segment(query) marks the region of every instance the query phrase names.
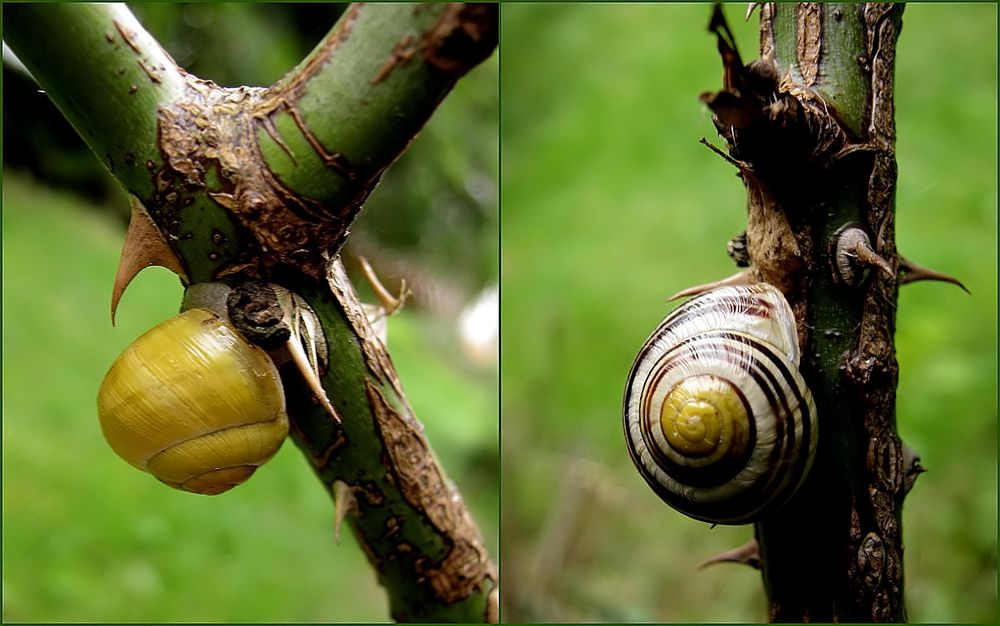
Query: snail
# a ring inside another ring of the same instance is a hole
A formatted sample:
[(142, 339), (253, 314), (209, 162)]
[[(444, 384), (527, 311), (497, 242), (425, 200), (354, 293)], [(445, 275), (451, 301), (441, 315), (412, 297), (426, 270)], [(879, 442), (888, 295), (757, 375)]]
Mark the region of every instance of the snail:
[[(222, 493), (247, 480), (259, 466), (271, 458), (280, 447), (289, 429), (282, 382), (276, 366), (290, 361), (323, 410), (339, 425), (342, 420), (319, 380), (330, 356), (319, 316), (302, 297), (278, 285), (248, 281), (231, 288), (223, 283), (199, 283), (187, 287), (181, 313), (153, 328), (126, 348), (109, 369), (98, 392), (98, 412), (103, 434), (114, 451), (127, 462), (175, 488), (210, 495)], [(380, 307), (368, 317), (371, 324), (381, 322), (380, 339), (385, 342), (384, 318), (388, 313)], [(118, 289), (113, 297), (113, 307), (120, 293)]]
[(275, 364), (264, 350), (248, 342), (219, 309), (192, 307), (156, 326), (127, 347), (111, 366), (102, 383), (98, 395), (98, 412), (103, 434), (114, 451), (127, 462), (177, 489), (211, 495), (221, 493), (247, 480), (254, 471), (278, 451), (288, 431), (282, 384)]
[[(325, 411), (338, 423), (340, 418), (319, 382), (320, 368), (325, 365), (328, 350), (315, 313), (302, 298), (276, 285), (245, 283), (233, 289), (221, 283), (198, 283), (187, 288), (181, 313), (148, 331), (123, 351), (106, 374), (98, 394), (98, 412), (102, 430), (112, 449), (127, 462), (177, 489), (210, 495), (220, 494), (245, 481), (280, 448), (289, 428), (281, 379), (272, 356), (292, 361)], [(248, 291), (270, 297), (282, 315), (255, 329), (253, 344), (234, 324), (230, 313), (242, 313), (241, 325), (251, 324), (239, 306)], [(270, 354), (255, 344), (269, 345)]]
[(98, 395), (98, 414), (104, 436), (113, 450), (127, 462), (178, 489), (210, 495), (221, 493), (247, 480), (254, 471), (278, 451), (290, 426), (285, 409), (285, 395), (277, 367), (290, 360), (324, 411), (338, 424), (342, 422), (319, 379), (329, 356), (324, 330), (316, 313), (303, 298), (278, 285), (247, 281), (233, 287), (217, 282), (191, 284), (182, 264), (138, 197), (130, 196), (131, 217), (112, 292), (111, 317), (113, 325), (118, 302), (131, 280), (144, 268), (156, 264), (176, 272), (187, 287), (181, 313), (141, 336), (116, 359), (103, 380)]
[(794, 314), (781, 292), (766, 283), (716, 288), (692, 298), (667, 316), (641, 348), (628, 375), (624, 400), (624, 430), (630, 456), (646, 482), (668, 505), (693, 518), (719, 524), (745, 524), (779, 508), (803, 483), (811, 467), (818, 436), (815, 403), (798, 370), (799, 351)]

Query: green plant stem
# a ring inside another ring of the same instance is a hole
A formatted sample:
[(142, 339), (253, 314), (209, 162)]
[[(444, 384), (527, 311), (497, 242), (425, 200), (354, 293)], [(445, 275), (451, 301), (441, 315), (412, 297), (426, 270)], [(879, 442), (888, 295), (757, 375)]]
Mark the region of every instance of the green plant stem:
[(897, 267), (893, 225), (895, 175), (892, 73), (896, 38), (899, 32), (901, 7), (855, 4), (778, 4), (761, 11), (762, 55), (776, 62), (779, 76), (792, 76), (803, 103), (814, 93), (823, 100), (815, 115), (842, 133), (828, 153), (814, 145), (816, 160), (806, 171), (806, 183), (777, 176), (767, 181), (768, 191), (754, 194), (771, 198), (758, 214), (761, 222), (791, 221), (802, 263), (773, 268), (764, 259), (758, 269), (780, 283), (805, 285), (792, 290), (800, 316), (800, 336), (806, 335), (801, 368), (818, 408), (820, 441), (812, 474), (798, 496), (786, 508), (755, 524), (772, 621), (904, 621), (901, 512), (904, 489), (903, 449), (895, 429), (895, 395), (897, 372), (893, 343), (897, 279), (873, 268), (865, 281), (849, 286), (835, 278), (832, 243), (838, 230), (855, 225), (870, 234), (873, 247), (893, 268)]
[(349, 8), (330, 33), (300, 65), (270, 89), (221, 88), (181, 70), (123, 5), (22, 4), (6, 11), (5, 39), (109, 170), (140, 200), (180, 263), (185, 283), (256, 279), (279, 283), (306, 299), (318, 314), (332, 358), (321, 382), (343, 421), (339, 425), (319, 407), (295, 370), (282, 369), (294, 438), (353, 529), (387, 591), (393, 618), (402, 621), (497, 621), (497, 574), (463, 502), (438, 464), (408, 404), (385, 347), (375, 338), (336, 255), (358, 210), (386, 167), (402, 152), (458, 78), (488, 56), (496, 45), (496, 5), (356, 5)]
[[(5, 8), (4, 39), (30, 71), (37, 82), (109, 170), (129, 191), (142, 198), (151, 197), (152, 183), (144, 165), (149, 159), (158, 164), (162, 158), (157, 147), (156, 109), (180, 97), (184, 90), (184, 80), (172, 59), (142, 27), (124, 4), (92, 4), (52, 3), (11, 5)], [(157, 76), (158, 82), (152, 80), (143, 65)], [(126, 41), (123, 32), (140, 51), (133, 49)]]

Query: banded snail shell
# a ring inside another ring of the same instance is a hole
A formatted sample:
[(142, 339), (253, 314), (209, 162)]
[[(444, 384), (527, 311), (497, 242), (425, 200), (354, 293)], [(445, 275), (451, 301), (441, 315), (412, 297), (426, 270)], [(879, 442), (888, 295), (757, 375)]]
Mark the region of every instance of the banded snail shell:
[(276, 366), (264, 351), (246, 341), (232, 324), (209, 310), (192, 308), (162, 323), (137, 339), (115, 360), (103, 381), (98, 396), (98, 413), (105, 438), (118, 455), (133, 466), (150, 473), (163, 482), (178, 489), (210, 495), (221, 493), (244, 481), (279, 449), (288, 431), (283, 390)]
[(624, 405), (624, 425), (628, 449), (637, 469), (654, 491), (668, 504), (694, 519), (723, 524), (745, 524), (781, 506), (803, 483), (811, 467), (818, 438), (817, 412), (810, 392), (798, 371), (799, 351), (794, 316), (784, 296), (775, 287), (763, 284), (718, 288), (691, 299), (670, 313), (651, 335), (637, 355), (627, 380)]

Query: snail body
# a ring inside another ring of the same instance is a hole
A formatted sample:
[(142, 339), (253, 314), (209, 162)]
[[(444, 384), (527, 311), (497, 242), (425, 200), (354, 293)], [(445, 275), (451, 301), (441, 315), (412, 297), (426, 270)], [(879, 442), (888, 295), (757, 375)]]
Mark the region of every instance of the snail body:
[(279, 449), (288, 431), (282, 385), (277, 369), (267, 353), (247, 341), (229, 321), (215, 312), (193, 307), (164, 322), (137, 339), (115, 360), (103, 381), (98, 395), (98, 412), (104, 436), (116, 453), (129, 463), (177, 489), (212, 495), (223, 492), (244, 481)]
[(816, 411), (812, 396), (798, 371), (799, 351), (794, 316), (782, 293), (768, 284), (755, 284), (717, 288), (691, 299), (670, 313), (651, 335), (637, 355), (626, 384), (624, 407), (624, 429), (630, 455), (643, 478), (665, 502), (688, 516), (713, 523), (742, 524), (761, 517), (787, 501), (809, 474), (817, 442)]

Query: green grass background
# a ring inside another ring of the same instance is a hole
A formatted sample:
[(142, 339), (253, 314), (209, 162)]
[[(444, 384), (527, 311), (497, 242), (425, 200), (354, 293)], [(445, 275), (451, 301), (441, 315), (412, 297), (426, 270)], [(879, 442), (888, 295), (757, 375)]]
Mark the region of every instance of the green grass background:
[[(708, 34), (709, 5), (511, 5), (503, 6), (501, 57), (502, 269), (502, 554), (505, 616), (512, 621), (758, 621), (767, 617), (760, 575), (748, 567), (724, 566), (695, 571), (703, 559), (751, 539), (752, 527), (710, 527), (683, 517), (662, 504), (632, 468), (621, 433), (621, 390), (636, 350), (670, 307), (664, 297), (682, 288), (727, 276), (735, 270), (725, 252), (726, 241), (745, 227), (745, 192), (732, 167), (697, 142), (702, 135), (721, 145), (698, 94), (720, 88), (721, 68), (713, 37)], [(997, 8), (995, 4), (908, 4), (897, 55), (896, 94), (898, 144), (897, 241), (902, 255), (962, 279), (973, 296), (945, 284), (917, 283), (901, 289), (896, 339), (900, 372), (897, 407), (898, 431), (927, 467), (904, 506), (906, 603), (911, 621), (994, 621), (997, 603), (997, 353), (996, 348), (997, 152)], [(757, 18), (744, 25), (744, 2), (726, 7), (745, 58), (756, 56)]]
[[(96, 414), (96, 395), (102, 377), (118, 353), (136, 337), (177, 312), (182, 292), (178, 279), (161, 267), (142, 271), (123, 296), (113, 329), (109, 313), (111, 288), (124, 233), (125, 200), (112, 210), (9, 169), (3, 177), (3, 406), (3, 622), (232, 622), (388, 621), (388, 605), (372, 568), (348, 529), (335, 544), (332, 501), (297, 447), (290, 441), (244, 485), (215, 498), (174, 491), (121, 461), (103, 440)], [(495, 559), (499, 540), (499, 440), (497, 368), (475, 366), (464, 354), (453, 321), (410, 306), (389, 320), (389, 347), (409, 400), (446, 472), (459, 488)], [(496, 245), (476, 247), (476, 226), (440, 230), (433, 208), (447, 203), (452, 221), (462, 218), (469, 202), (458, 193), (471, 175), (494, 196), (473, 207), (495, 221), (497, 57), (463, 79), (410, 148), (419, 164), (401, 162), (403, 179), (420, 174), (421, 189), (408, 191), (391, 168), (357, 227), (377, 233), (383, 222), (399, 222), (399, 212), (414, 216), (410, 239), (453, 237), (461, 238), (474, 256), (454, 273), (478, 271), (480, 280), (497, 281)], [(413, 257), (445, 273), (448, 257), (467, 252), (458, 244), (459, 253), (410, 246)], [(236, 12), (247, 20), (255, 8), (220, 5), (222, 25)], [(166, 24), (182, 24), (177, 7), (157, 6)], [(260, 32), (279, 39), (288, 34), (256, 18)], [(216, 9), (190, 4), (181, 13)], [(289, 52), (284, 67), (291, 67), (296, 57)], [(233, 40), (252, 44), (242, 32)], [(284, 70), (267, 66), (276, 77)], [(479, 142), (485, 149), (470, 155)], [(494, 224), (488, 242), (496, 241)]]

